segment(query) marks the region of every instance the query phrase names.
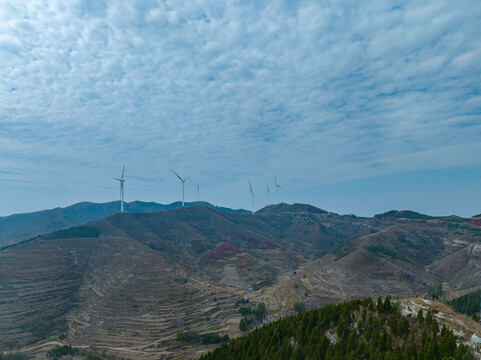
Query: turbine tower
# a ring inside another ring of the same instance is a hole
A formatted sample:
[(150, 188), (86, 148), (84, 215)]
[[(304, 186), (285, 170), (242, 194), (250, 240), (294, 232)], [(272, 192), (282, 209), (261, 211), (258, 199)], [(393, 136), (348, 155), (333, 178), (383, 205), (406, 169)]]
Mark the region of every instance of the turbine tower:
[(276, 173), (274, 173), (275, 180), (276, 194), (276, 200), (277, 204), (279, 204), (278, 195), (278, 190), (281, 189), (282, 189), (277, 182), (276, 175)]
[(267, 186), (268, 200), (268, 205), (270, 205), (270, 189), (268, 185)]
[(180, 176), (173, 170), (171, 168), (171, 170), (178, 178), (181, 181), (182, 185), (182, 207), (184, 207), (184, 199), (185, 193), (184, 189), (185, 181), (190, 178), (192, 177), (192, 175), (184, 179)]
[(124, 212), (124, 184), (125, 180), (124, 178), (125, 164), (124, 164), (121, 178), (113, 178), (116, 180), (120, 182), (120, 192), (121, 212)]
[(249, 183), (250, 191), (252, 199), (252, 214), (254, 214), (254, 195), (251, 184), (250, 179), (248, 181)]

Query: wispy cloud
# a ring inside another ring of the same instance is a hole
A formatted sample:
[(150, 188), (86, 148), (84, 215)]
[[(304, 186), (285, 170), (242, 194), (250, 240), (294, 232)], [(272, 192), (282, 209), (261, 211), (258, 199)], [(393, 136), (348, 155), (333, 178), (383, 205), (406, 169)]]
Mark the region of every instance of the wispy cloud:
[[(143, 178), (168, 178), (170, 166), (185, 170), (212, 185), (235, 189), (240, 181), (238, 173), (263, 181), (275, 170), (283, 172), (285, 185), (294, 187), (302, 179), (315, 178), (318, 183), (329, 183), (419, 169), (434, 169), (479, 164), (481, 156), (481, 36), (481, 2), (430, 1), (332, 2), (306, 1), (297, 2), (135, 1), (5, 1), (0, 11), (0, 168), (14, 175), (36, 174), (39, 181), (80, 182), (94, 191), (95, 185), (117, 173), (120, 165), (126, 162), (130, 174)], [(76, 180), (86, 173), (91, 174), (87, 181)]]

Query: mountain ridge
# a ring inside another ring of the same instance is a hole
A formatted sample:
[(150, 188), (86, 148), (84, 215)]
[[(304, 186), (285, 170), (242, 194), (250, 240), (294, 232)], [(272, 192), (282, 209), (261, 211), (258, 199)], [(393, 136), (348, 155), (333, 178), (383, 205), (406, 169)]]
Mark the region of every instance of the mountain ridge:
[[(68, 206), (63, 208), (59, 207), (27, 213), (14, 214), (0, 218), (0, 248), (6, 246), (56, 231), (98, 220), (120, 211), (120, 201), (115, 201), (104, 203), (98, 203), (85, 201)], [(174, 202), (170, 204), (161, 204), (154, 202), (144, 202), (139, 200), (128, 203), (124, 203), (125, 212), (149, 212), (162, 211), (174, 209), (183, 206), (180, 201)], [(246, 210), (240, 209), (232, 209), (224, 207), (219, 207), (203, 201), (184, 203), (188, 206), (196, 205), (216, 208), (222, 210), (243, 213), (250, 213)]]

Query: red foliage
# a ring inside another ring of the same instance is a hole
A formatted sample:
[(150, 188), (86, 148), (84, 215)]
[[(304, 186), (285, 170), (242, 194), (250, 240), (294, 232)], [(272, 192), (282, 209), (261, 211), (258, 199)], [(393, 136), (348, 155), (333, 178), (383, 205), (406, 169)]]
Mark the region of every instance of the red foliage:
[(481, 218), (471, 218), (469, 221), (470, 224), (473, 225), (477, 226), (481, 226)]
[(226, 242), (219, 245), (215, 248), (206, 253), (202, 258), (203, 261), (217, 260), (237, 254), (242, 252), (240, 250), (234, 247), (231, 243)]

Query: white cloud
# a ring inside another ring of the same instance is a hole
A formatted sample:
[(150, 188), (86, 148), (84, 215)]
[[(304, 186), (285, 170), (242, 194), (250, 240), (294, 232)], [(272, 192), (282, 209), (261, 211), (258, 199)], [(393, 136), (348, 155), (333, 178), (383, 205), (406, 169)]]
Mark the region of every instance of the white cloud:
[[(13, 178), (36, 173), (42, 181), (68, 182), (86, 172), (96, 172), (105, 177), (124, 162), (140, 177), (168, 177), (166, 170), (174, 166), (205, 179), (214, 179), (227, 188), (233, 188), (239, 173), (262, 179), (261, 173), (284, 172), (286, 185), (295, 186), (298, 180), (312, 175), (320, 182), (333, 182), (425, 168), (444, 168), (478, 164), (481, 153), (480, 126), (481, 41), (479, 36), (481, 5), (478, 1), (455, 3), (449, 1), (336, 3), (308, 1), (263, 4), (259, 2), (172, 1), (79, 1), (66, 3), (59, 1), (5, 1), (0, 12), (0, 168), (13, 172)], [(95, 178), (84, 186), (95, 187)]]

